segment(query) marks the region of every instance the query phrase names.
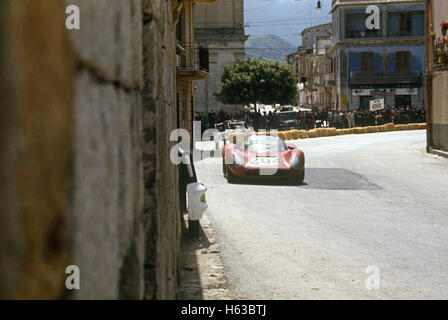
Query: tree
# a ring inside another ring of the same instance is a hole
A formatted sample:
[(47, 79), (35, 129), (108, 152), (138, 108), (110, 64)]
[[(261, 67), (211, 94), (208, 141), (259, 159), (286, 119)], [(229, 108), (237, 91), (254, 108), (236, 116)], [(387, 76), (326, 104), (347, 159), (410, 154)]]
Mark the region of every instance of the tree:
[(218, 100), (225, 104), (241, 104), (248, 105), (252, 102), (256, 108), (257, 103), (270, 104), (279, 104), (283, 105), (292, 104), (296, 101), (297, 93), (297, 81), (293, 74), (292, 68), (288, 65), (282, 65), (277, 62), (271, 62), (267, 60), (260, 60), (256, 58), (243, 61), (237, 61), (232, 68), (226, 67), (221, 79), (222, 89), (220, 93), (214, 93)]

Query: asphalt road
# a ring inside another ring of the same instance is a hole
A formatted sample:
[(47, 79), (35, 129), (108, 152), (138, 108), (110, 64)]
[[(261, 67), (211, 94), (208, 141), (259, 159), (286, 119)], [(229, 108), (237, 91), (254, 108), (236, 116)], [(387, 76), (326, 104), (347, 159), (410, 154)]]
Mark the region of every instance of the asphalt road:
[[(222, 257), (231, 289), (235, 298), (260, 299), (448, 299), (448, 159), (425, 154), (425, 130), (342, 136), (301, 140), (293, 142), (306, 153), (306, 173), (305, 184), (301, 186), (267, 182), (228, 184), (222, 174), (220, 158), (208, 158), (195, 163), (199, 178), (208, 186), (207, 199), (209, 206), (208, 215), (219, 239)], [(367, 288), (365, 280), (379, 274), (378, 289)], [(368, 266), (379, 272), (374, 274), (365, 272)]]

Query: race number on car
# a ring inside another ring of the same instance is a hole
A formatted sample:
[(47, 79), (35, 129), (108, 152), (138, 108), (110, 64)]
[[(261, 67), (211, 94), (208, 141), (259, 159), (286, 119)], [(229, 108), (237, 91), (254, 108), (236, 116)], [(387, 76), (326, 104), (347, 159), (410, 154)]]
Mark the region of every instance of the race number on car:
[(251, 159), (250, 158), (250, 163), (254, 165), (273, 165), (281, 163), (278, 157), (255, 157)]

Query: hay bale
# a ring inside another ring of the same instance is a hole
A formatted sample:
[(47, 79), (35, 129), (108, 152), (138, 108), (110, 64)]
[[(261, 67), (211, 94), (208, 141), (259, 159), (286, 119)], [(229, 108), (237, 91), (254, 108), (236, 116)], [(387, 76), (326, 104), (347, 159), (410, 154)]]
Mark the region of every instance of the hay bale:
[(279, 133), (278, 131), (278, 137), (285, 141), (287, 140), (287, 137), (284, 131), (280, 131)]
[(395, 126), (396, 131), (402, 131), (407, 129), (406, 125), (402, 124), (399, 124)]
[(327, 132), (326, 128), (317, 128), (316, 130), (315, 128), (318, 137), (323, 137), (327, 136)]
[(287, 140), (294, 140), (294, 130), (289, 130), (285, 132), (287, 137)]
[(380, 132), (386, 132), (387, 130), (387, 126), (385, 125), (382, 125), (378, 126), (379, 133)]
[(340, 135), (344, 135), (344, 129), (337, 129), (336, 128), (335, 133), (334, 135), (339, 136)]
[(413, 129), (411, 130), (417, 130), (426, 129), (426, 123), (413, 123), (412, 126)]
[(308, 133), (309, 138), (316, 138), (318, 137), (318, 133), (316, 129), (311, 129), (313, 130), (309, 130)]
[(419, 122), (418, 127), (421, 131), (421, 129), (426, 129), (427, 127), (426, 123), (420, 123)]
[(354, 134), (354, 128), (351, 128), (347, 129), (343, 129), (343, 134), (345, 135)]
[(394, 131), (396, 130), (395, 125), (394, 123), (387, 123), (386, 125), (385, 123), (386, 131)]
[(296, 140), (300, 139), (300, 131), (298, 130), (290, 130), (290, 132), (292, 139), (290, 140)]
[(301, 130), (299, 131), (300, 133), (300, 139), (308, 139), (309, 137), (308, 132), (305, 130)]
[(367, 131), (366, 127), (357, 127), (352, 130), (354, 130), (354, 134), (362, 134), (367, 133)]
[(331, 128), (327, 128), (326, 130), (327, 136), (335, 136), (337, 135), (337, 131), (339, 130), (343, 130), (341, 129)]

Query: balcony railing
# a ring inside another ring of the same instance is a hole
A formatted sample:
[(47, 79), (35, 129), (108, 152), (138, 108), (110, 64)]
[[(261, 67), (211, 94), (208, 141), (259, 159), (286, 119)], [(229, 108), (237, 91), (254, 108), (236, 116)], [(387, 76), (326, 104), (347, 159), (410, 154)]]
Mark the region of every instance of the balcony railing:
[(192, 44), (180, 44), (180, 47), (184, 50), (180, 50), (179, 55), (180, 61), (178, 61), (178, 69), (181, 71), (202, 71), (208, 73), (209, 71), (209, 49), (197, 43)]
[(389, 31), (388, 33), (388, 37), (419, 37), (424, 36), (424, 32), (419, 30), (420, 31)]
[(421, 70), (415, 69), (407, 69), (405, 70), (397, 70), (384, 72), (354, 71), (350, 71), (350, 81), (353, 82), (363, 83), (370, 82), (388, 82), (392, 81), (407, 82), (417, 82), (422, 81), (423, 74)]

